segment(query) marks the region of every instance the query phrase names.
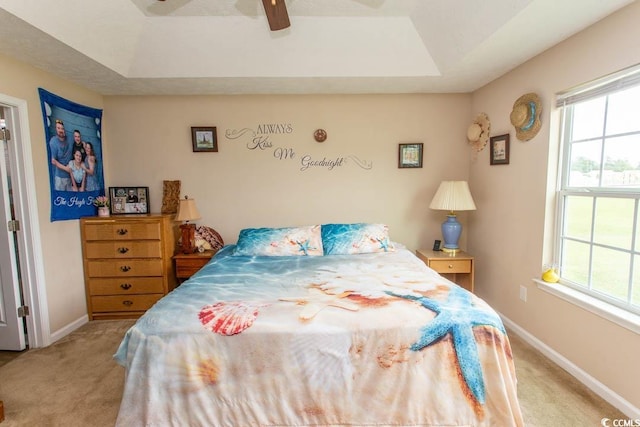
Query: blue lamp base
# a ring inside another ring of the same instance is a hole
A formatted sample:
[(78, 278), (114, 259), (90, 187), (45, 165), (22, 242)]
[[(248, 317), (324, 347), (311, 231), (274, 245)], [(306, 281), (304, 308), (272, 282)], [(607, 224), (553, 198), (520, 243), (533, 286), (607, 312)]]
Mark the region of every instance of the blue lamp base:
[(458, 241), (462, 231), (462, 225), (458, 222), (455, 214), (449, 214), (446, 221), (443, 223), (441, 228), (444, 241), (445, 242), (442, 251), (447, 252), (456, 252), (459, 250)]

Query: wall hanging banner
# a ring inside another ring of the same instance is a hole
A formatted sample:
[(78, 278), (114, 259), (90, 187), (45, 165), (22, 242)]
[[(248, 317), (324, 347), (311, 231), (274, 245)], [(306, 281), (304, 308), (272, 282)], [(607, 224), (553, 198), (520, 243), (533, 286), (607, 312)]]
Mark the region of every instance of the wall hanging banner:
[(101, 133), (101, 124), (102, 110), (77, 104), (39, 88), (39, 92), (46, 138), (45, 143), (48, 157), (51, 200), (51, 221), (75, 219), (85, 216), (92, 216), (96, 214), (96, 207), (92, 204), (95, 197), (105, 194), (104, 188)]

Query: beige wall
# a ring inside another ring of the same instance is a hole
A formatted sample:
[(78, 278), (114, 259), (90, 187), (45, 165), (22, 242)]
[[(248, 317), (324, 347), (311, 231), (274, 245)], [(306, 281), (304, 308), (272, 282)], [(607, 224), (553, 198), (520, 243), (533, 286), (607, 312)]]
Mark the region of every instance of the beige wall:
[[(557, 138), (557, 112), (554, 107), (555, 93), (640, 62), (640, 3), (636, 2), (621, 11), (533, 59), (473, 94), (472, 111), (485, 111), (491, 119), (493, 135), (511, 133), (510, 166), (489, 166), (489, 150), (484, 150), (470, 168), (471, 189), (479, 209), (470, 218), (469, 249), (477, 258), (476, 288), (478, 293), (502, 313), (638, 408), (640, 404), (640, 370), (637, 366), (637, 356), (640, 352), (640, 338), (636, 334), (540, 290), (532, 282), (532, 278), (540, 276), (542, 265), (551, 259), (551, 240), (542, 238), (546, 227), (552, 230), (553, 205), (545, 210), (545, 201), (552, 201), (554, 182), (546, 177), (556, 174)], [(533, 140), (526, 142), (517, 141), (509, 117), (513, 103), (520, 95), (528, 92), (538, 92), (543, 102), (542, 130)], [(527, 303), (519, 299), (519, 286), (526, 286), (528, 291)]]
[[(440, 235), (439, 224), (444, 221), (445, 213), (429, 210), (428, 205), (441, 179), (467, 179), (469, 151), (465, 141), (470, 95), (443, 95), (263, 96), (105, 97), (104, 131), (107, 183), (112, 186), (125, 185), (149, 186), (152, 210), (161, 210), (162, 180), (182, 180), (182, 194), (195, 198), (203, 219), (196, 222), (214, 227), (228, 244), (235, 242), (240, 229), (246, 227), (299, 225), (332, 222), (381, 222), (389, 225), (391, 237), (412, 249), (429, 245)], [(250, 149), (253, 139), (250, 132), (235, 140), (225, 137), (229, 131), (249, 128), (255, 131), (260, 124), (289, 124), (292, 132), (268, 134), (270, 147)], [(219, 149), (217, 153), (193, 153), (190, 126), (217, 126)], [(399, 142), (424, 142), (424, 167), (420, 169), (401, 169), (397, 167)], [(332, 170), (322, 167), (301, 170), (303, 156), (310, 156), (315, 160), (345, 158), (347, 162)], [(329, 138), (323, 143), (314, 142), (313, 133), (316, 128), (326, 129)], [(274, 155), (280, 149), (292, 149), (295, 158), (279, 160)], [(351, 155), (373, 165), (369, 170), (359, 167)]]
[(30, 207), (37, 216), (41, 233), (41, 239), (50, 327), (53, 333), (86, 315), (86, 307), (78, 220), (50, 222), (50, 216), (48, 164), (43, 122), (38, 92), (38, 86), (76, 102), (96, 108), (102, 108), (102, 96), (47, 73), (4, 56), (0, 55), (0, 93), (27, 101), (29, 129), (31, 140), (21, 142), (31, 145), (38, 207)]

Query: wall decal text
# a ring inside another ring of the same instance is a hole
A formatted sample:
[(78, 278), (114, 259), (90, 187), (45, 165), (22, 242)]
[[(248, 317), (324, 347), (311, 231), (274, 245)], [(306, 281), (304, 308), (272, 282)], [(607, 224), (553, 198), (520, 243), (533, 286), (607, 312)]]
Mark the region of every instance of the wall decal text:
[(322, 159), (314, 158), (309, 154), (298, 156), (294, 149), (290, 147), (275, 146), (272, 137), (290, 134), (294, 133), (294, 126), (290, 123), (263, 123), (257, 125), (255, 129), (247, 127), (239, 129), (227, 129), (225, 132), (225, 137), (230, 140), (240, 140), (245, 141), (245, 145), (248, 150), (260, 150), (264, 151), (271, 150), (274, 158), (282, 161), (291, 160), (298, 161), (300, 165), (300, 171), (306, 171), (312, 168), (324, 168), (330, 171), (348, 164), (350, 159), (357, 166), (363, 169), (368, 170), (372, 169), (372, 162), (362, 160), (356, 156), (352, 155), (346, 156), (339, 156), (332, 158), (323, 157)]

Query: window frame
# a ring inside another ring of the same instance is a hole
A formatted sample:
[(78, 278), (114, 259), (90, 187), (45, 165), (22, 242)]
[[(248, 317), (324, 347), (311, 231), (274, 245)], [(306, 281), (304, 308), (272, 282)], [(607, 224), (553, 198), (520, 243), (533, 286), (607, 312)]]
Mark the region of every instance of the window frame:
[[(576, 241), (589, 245), (589, 253), (587, 282), (583, 284), (572, 281), (563, 276), (560, 269), (560, 284), (585, 295), (620, 309), (635, 317), (640, 315), (640, 304), (634, 304), (633, 297), (634, 285), (637, 289), (640, 284), (634, 284), (634, 272), (640, 271), (640, 243), (635, 240), (640, 234), (640, 188), (602, 187), (603, 173), (599, 173), (599, 186), (570, 186), (571, 162), (571, 153), (574, 143), (587, 141), (591, 139), (602, 141), (600, 172), (605, 170), (604, 153), (607, 139), (611, 139), (614, 135), (606, 135), (608, 107), (608, 97), (616, 92), (640, 86), (640, 66), (636, 66), (559, 94), (556, 106), (562, 108), (560, 120), (560, 153), (556, 191), (556, 224), (554, 240), (554, 264), (562, 267), (564, 254), (563, 245), (568, 241)], [(621, 198), (633, 201), (632, 235), (630, 249), (596, 242), (594, 238), (595, 221), (597, 213), (595, 208), (598, 198)], [(626, 301), (622, 301), (614, 296), (593, 289), (594, 248), (601, 247), (629, 253), (629, 278), (626, 287)], [(602, 133), (596, 137), (575, 141), (571, 139), (573, 126), (574, 105), (585, 101), (599, 98), (606, 95)], [(566, 236), (566, 210), (567, 200), (571, 197), (589, 197), (594, 208), (591, 210), (590, 233), (587, 241)], [(614, 136), (640, 135), (640, 130), (618, 134)]]

